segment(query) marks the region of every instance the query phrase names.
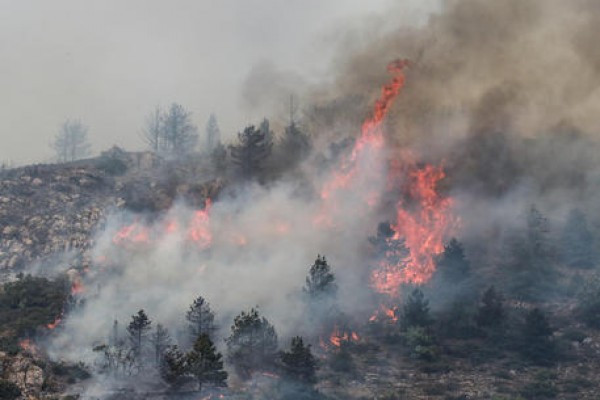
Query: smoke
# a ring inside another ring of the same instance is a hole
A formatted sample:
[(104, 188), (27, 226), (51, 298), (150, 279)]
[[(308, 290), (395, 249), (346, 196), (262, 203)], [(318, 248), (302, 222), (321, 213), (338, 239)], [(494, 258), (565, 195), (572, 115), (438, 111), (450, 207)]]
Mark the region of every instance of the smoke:
[[(594, 44), (599, 29), (594, 2), (546, 0), (488, 2), (480, 0), (449, 0), (425, 23), (389, 29), (375, 29), (368, 22), (365, 36), (349, 44), (345, 37), (335, 59), (334, 78), (316, 87), (301, 87), (305, 111), (303, 124), (312, 134), (317, 151), (324, 153), (330, 144), (356, 135), (384, 83), (389, 80), (384, 66), (399, 56), (413, 60), (406, 73), (406, 85), (384, 124), (385, 148), (367, 153), (355, 163), (364, 174), (353, 181), (357, 184), (328, 202), (315, 194), (329, 183), (346, 158), (319, 164), (315, 155), (301, 169), (312, 190), (288, 181), (236, 187), (215, 200), (210, 211), (211, 246), (199, 247), (186, 236), (186, 228), (169, 234), (165, 229), (166, 221), (174, 220), (185, 227), (194, 217), (194, 210), (180, 203), (159, 218), (143, 224), (151, 241), (124, 247), (113, 242), (114, 235), (134, 216), (114, 214), (96, 240), (95, 256), (111, 260), (106, 268), (91, 273), (85, 306), (70, 315), (52, 346), (56, 356), (78, 360), (92, 357), (90, 344), (107, 339), (114, 318), (125, 324), (139, 308), (144, 308), (154, 321), (182, 330), (185, 310), (198, 294), (208, 298), (216, 312), (223, 338), (231, 321), (239, 311), (257, 305), (284, 338), (299, 333), (314, 333), (315, 327), (308, 325), (300, 295), (306, 272), (318, 253), (328, 256), (339, 283), (341, 309), (363, 321), (375, 308), (366, 238), (374, 233), (378, 222), (395, 218), (388, 205), (372, 209), (365, 206), (365, 197), (386, 192), (388, 159), (404, 161), (407, 149), (414, 153), (415, 165), (430, 163), (445, 167), (446, 177), (436, 189), (453, 198), (453, 211), (460, 221), (458, 234), (475, 266), (486, 268), (492, 261), (486, 239), (496, 248), (503, 232), (518, 226), (526, 209), (533, 203), (560, 221), (572, 206), (582, 206), (595, 220), (600, 218), (595, 202), (600, 184), (600, 167), (597, 162), (600, 55)], [(280, 108), (269, 100), (306, 83), (300, 78), (289, 82), (285, 73), (267, 63), (257, 66), (247, 79), (243, 97), (251, 106)], [(393, 7), (387, 15), (393, 21), (401, 12)], [(314, 168), (318, 165), (330, 165), (332, 170)]]

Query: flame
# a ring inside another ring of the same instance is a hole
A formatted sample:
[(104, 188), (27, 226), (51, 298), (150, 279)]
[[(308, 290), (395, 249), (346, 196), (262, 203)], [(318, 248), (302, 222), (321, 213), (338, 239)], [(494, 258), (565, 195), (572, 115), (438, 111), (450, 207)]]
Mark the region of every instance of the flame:
[(378, 269), (372, 273), (372, 283), (377, 292), (396, 297), (402, 283), (423, 284), (430, 279), (435, 270), (435, 256), (444, 250), (444, 239), (454, 227), (456, 222), (450, 212), (453, 203), (452, 199), (440, 195), (437, 190), (437, 185), (445, 176), (443, 168), (429, 165), (420, 168), (414, 165), (409, 168), (408, 179), (408, 195), (410, 202), (398, 201), (396, 212), (396, 222), (392, 226), (394, 234), (389, 240), (404, 239), (409, 252), (409, 257), (398, 263), (391, 263), (387, 261), (394, 255), (390, 254), (380, 264)]
[(211, 206), (211, 200), (207, 199), (204, 209), (195, 212), (189, 226), (188, 233), (189, 240), (197, 244), (199, 248), (204, 249), (210, 247), (212, 240), (212, 234), (210, 228), (210, 219), (209, 214)]
[(369, 319), (370, 322), (373, 322), (382, 320), (386, 320), (391, 323), (395, 323), (398, 322), (399, 316), (399, 312), (398, 307), (394, 306), (389, 307), (384, 304), (380, 305), (380, 309), (375, 312)]
[(74, 295), (72, 296), (83, 294), (85, 291), (85, 287), (79, 277), (75, 277), (72, 282), (71, 287), (71, 295)]
[[(344, 343), (352, 342), (356, 342), (360, 340), (360, 336), (356, 332), (350, 331), (346, 331), (342, 332), (336, 324), (329, 338), (329, 343), (334, 346), (339, 348)], [(328, 346), (321, 341), (321, 346), (326, 348)]]
[(120, 245), (129, 244), (146, 244), (150, 242), (150, 238), (148, 229), (139, 223), (135, 222), (132, 224), (124, 227), (119, 230), (114, 236), (112, 240), (114, 244)]
[[(381, 167), (375, 164), (381, 157), (385, 142), (381, 124), (404, 84), (405, 78), (403, 71), (410, 63), (406, 60), (396, 60), (388, 65), (388, 71), (393, 74), (392, 80), (382, 87), (381, 95), (376, 102), (371, 116), (364, 121), (361, 128), (361, 135), (356, 141), (350, 155), (342, 160), (341, 167), (334, 172), (330, 180), (326, 182), (321, 190), (320, 195), (324, 205), (313, 220), (314, 225), (329, 228), (334, 227), (335, 223), (331, 216), (336, 207), (336, 200), (342, 191), (354, 189), (359, 182), (362, 189), (365, 185), (372, 186), (374, 182), (378, 182), (382, 173)], [(379, 204), (379, 190), (355, 191), (361, 196), (361, 201), (367, 208), (371, 208)]]
[(35, 344), (31, 339), (23, 339), (18, 342), (20, 348), (24, 351), (34, 355), (38, 352), (37, 346)]
[(53, 330), (61, 323), (62, 319), (60, 316), (56, 318), (54, 322), (47, 324), (46, 327), (51, 330)]

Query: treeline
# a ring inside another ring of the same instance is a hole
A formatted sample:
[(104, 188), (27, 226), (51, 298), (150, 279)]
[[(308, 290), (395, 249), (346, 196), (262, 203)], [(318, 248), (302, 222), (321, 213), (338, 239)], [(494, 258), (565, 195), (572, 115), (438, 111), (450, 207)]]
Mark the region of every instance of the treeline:
[[(145, 119), (141, 136), (149, 150), (169, 160), (182, 160), (193, 156), (207, 157), (216, 172), (223, 173), (230, 169), (239, 177), (247, 179), (263, 179), (274, 171), (282, 171), (291, 169), (308, 156), (311, 149), (310, 137), (292, 117), (278, 140), (266, 117), (258, 126), (250, 125), (238, 132), (236, 141), (225, 145), (221, 139), (221, 132), (215, 115), (211, 114), (206, 124), (203, 137), (192, 120), (192, 113), (180, 104), (173, 103), (167, 108), (156, 107)], [(51, 145), (59, 162), (67, 162), (87, 157), (90, 153), (90, 145), (88, 137), (88, 128), (78, 120), (67, 120), (60, 127)]]
[[(301, 335), (291, 338), (288, 349), (280, 351), (278, 333), (268, 319), (262, 315), (257, 307), (241, 311), (233, 320), (228, 338), (218, 337), (215, 314), (209, 302), (200, 295), (192, 303), (185, 314), (185, 335), (175, 340), (168, 327), (160, 323), (154, 323), (143, 308), (132, 316), (123, 333), (118, 322), (114, 321), (112, 331), (107, 342), (93, 347), (99, 356), (96, 365), (102, 373), (125, 377), (134, 377), (142, 373), (155, 372), (173, 391), (193, 385), (199, 391), (205, 386), (222, 387), (227, 385), (228, 374), (224, 367), (226, 362), (240, 379), (247, 380), (257, 373), (276, 374), (282, 377), (289, 387), (296, 388), (304, 393), (315, 393), (311, 386), (316, 382), (317, 361), (312, 352), (311, 347)], [(335, 278), (325, 257), (318, 256), (314, 264), (310, 267), (302, 293), (308, 307), (314, 312), (325, 305), (328, 310), (334, 303), (337, 288)], [(224, 355), (218, 351), (215, 344), (224, 339), (226, 351)], [(321, 317), (315, 317), (313, 323), (322, 323), (325, 319), (325, 313), (320, 312)]]

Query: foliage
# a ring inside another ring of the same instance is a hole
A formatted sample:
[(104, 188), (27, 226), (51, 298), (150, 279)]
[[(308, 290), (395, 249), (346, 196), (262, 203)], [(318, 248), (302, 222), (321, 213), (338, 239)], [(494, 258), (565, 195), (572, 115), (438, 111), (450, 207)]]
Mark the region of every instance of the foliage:
[(578, 312), (579, 318), (585, 322), (589, 326), (593, 328), (600, 329), (600, 274), (595, 274), (587, 279), (582, 290), (578, 295)]
[(168, 329), (159, 323), (156, 327), (154, 331), (150, 336), (150, 342), (152, 346), (154, 353), (155, 361), (156, 365), (160, 365), (162, 361), (163, 356), (165, 352), (171, 345), (171, 338)]
[(186, 356), (179, 350), (177, 346), (171, 346), (165, 351), (160, 365), (159, 372), (163, 380), (173, 388), (176, 388), (180, 386), (185, 382), (187, 367)]
[(136, 315), (133, 315), (131, 321), (127, 327), (127, 330), (131, 347), (137, 359), (141, 364), (141, 357), (145, 348), (147, 335), (151, 328), (151, 322), (142, 308)]
[(209, 302), (201, 296), (198, 296), (190, 306), (186, 314), (186, 319), (188, 323), (189, 334), (192, 339), (192, 342), (196, 340), (202, 334), (212, 335), (215, 329), (214, 320), (215, 316), (211, 309)]
[(283, 364), (283, 368), (285, 375), (291, 379), (306, 383), (314, 383), (316, 380), (316, 376), (317, 362), (311, 351), (310, 345), (305, 346), (302, 337), (297, 336), (297, 337), (292, 338), (290, 351), (282, 352), (281, 356), (281, 360)]
[(440, 313), (438, 318), (440, 329), (442, 335), (449, 338), (468, 339), (475, 336), (477, 330), (474, 322), (472, 305), (463, 301), (453, 301), (449, 308)]
[(406, 330), (412, 327), (429, 327), (433, 322), (429, 312), (428, 300), (425, 299), (424, 294), (421, 289), (415, 288), (406, 300), (400, 318), (400, 323), (403, 330)]
[(273, 326), (263, 317), (261, 318), (257, 309), (253, 308), (247, 312), (243, 311), (234, 319), (234, 323), (231, 327), (231, 333), (230, 337), (226, 339), (227, 347), (227, 357), (229, 362), (234, 366), (237, 373), (242, 379), (248, 379), (254, 371), (270, 367), (274, 360), (277, 349), (277, 335)]
[(306, 285), (303, 289), (306, 294), (313, 300), (322, 299), (326, 297), (331, 297), (335, 295), (337, 291), (337, 287), (334, 274), (331, 272), (331, 268), (327, 262), (324, 256), (318, 255), (313, 265), (310, 267), (309, 274), (306, 279)]
[(223, 369), (222, 355), (216, 351), (215, 347), (209, 336), (205, 333), (200, 335), (195, 342), (191, 351), (186, 355), (187, 367), (189, 371), (195, 378), (201, 388), (204, 383), (208, 383), (218, 387), (226, 386), (227, 374)]
[(411, 357), (428, 361), (432, 361), (436, 359), (439, 353), (435, 339), (431, 333), (425, 328), (421, 326), (417, 326), (413, 325), (408, 328), (406, 334), (406, 342), (410, 352)]
[(88, 133), (88, 128), (79, 121), (66, 120), (60, 127), (60, 129), (53, 142), (52, 146), (55, 151), (57, 158), (59, 162), (68, 162), (83, 158), (90, 154), (90, 146), (87, 135)]
[(45, 278), (27, 275), (17, 281), (6, 283), (0, 292), (0, 333), (14, 337), (33, 336), (38, 328), (54, 322), (57, 317), (62, 313), (66, 302), (69, 296), (68, 291), (69, 286), (67, 280), (62, 278), (52, 281)]
[(497, 292), (492, 285), (484, 294), (475, 319), (478, 327), (483, 328), (489, 328), (496, 329), (502, 326), (506, 317), (503, 303), (504, 299), (501, 293)]
[(302, 132), (297, 124), (292, 120), (290, 124), (285, 129), (283, 137), (280, 144), (281, 151), (286, 160), (288, 166), (292, 167), (296, 165), (307, 157), (311, 149), (311, 144), (309, 136)]
[(268, 129), (257, 129), (252, 125), (247, 127), (241, 132), (238, 133), (238, 143), (234, 145), (229, 145), (232, 162), (238, 167), (239, 174), (246, 179), (252, 179), (258, 177), (265, 162), (271, 154), (272, 148), (272, 135)]
[(211, 154), (218, 146), (222, 146), (220, 138), (220, 131), (215, 114), (211, 114), (207, 122), (206, 127), (206, 151)]
[(436, 262), (437, 267), (445, 281), (454, 284), (461, 282), (468, 278), (470, 274), (470, 264), (465, 255), (463, 246), (457, 239), (452, 238), (448, 244), (444, 248), (443, 252)]
[(17, 385), (10, 381), (2, 379), (0, 379), (0, 399), (13, 400), (18, 399), (21, 395), (21, 391)]
[(556, 264), (552, 246), (550, 242), (549, 225), (546, 217), (533, 204), (526, 215), (526, 225), (524, 229), (516, 230), (510, 233), (505, 243), (504, 259), (502, 267), (509, 273), (507, 285), (511, 293), (516, 297), (527, 300), (533, 300), (538, 299), (553, 289), (557, 279)]
[(355, 369), (355, 364), (352, 356), (348, 350), (346, 346), (342, 346), (331, 356), (329, 364), (331, 369), (337, 372), (346, 373), (352, 373)]
[(160, 153), (173, 156), (179, 156), (184, 155), (194, 150), (198, 139), (197, 128), (191, 121), (191, 112), (187, 111), (183, 106), (177, 103), (172, 103), (168, 110), (164, 111), (158, 107), (147, 117), (143, 131), (143, 138), (154, 152)]
[(555, 343), (552, 339), (553, 330), (550, 325), (544, 313), (536, 308), (527, 313), (521, 334), (522, 334), (520, 351), (525, 357), (536, 364), (545, 365), (551, 363), (554, 359), (556, 355)]
[(563, 260), (567, 266), (586, 268), (592, 268), (595, 262), (594, 245), (594, 238), (588, 227), (586, 216), (579, 209), (573, 209), (569, 214), (562, 233), (561, 247)]

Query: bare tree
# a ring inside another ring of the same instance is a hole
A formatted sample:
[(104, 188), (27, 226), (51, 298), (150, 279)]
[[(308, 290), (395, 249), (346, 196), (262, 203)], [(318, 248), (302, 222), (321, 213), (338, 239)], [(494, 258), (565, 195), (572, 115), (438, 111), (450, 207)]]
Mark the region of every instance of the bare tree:
[(215, 114), (212, 113), (209, 118), (206, 125), (206, 152), (210, 154), (221, 145), (220, 135), (220, 131)]
[(90, 146), (87, 135), (88, 131), (87, 127), (77, 120), (66, 120), (60, 127), (60, 129), (53, 142), (52, 146), (56, 153), (57, 158), (59, 162), (68, 162), (83, 158), (90, 154)]
[(164, 114), (160, 107), (156, 106), (154, 110), (146, 117), (145, 123), (142, 132), (142, 137), (154, 153), (162, 151), (165, 144), (162, 135), (164, 120)]
[(163, 135), (167, 145), (167, 151), (175, 155), (182, 155), (191, 151), (195, 148), (198, 139), (197, 128), (191, 121), (191, 112), (187, 111), (181, 104), (173, 103), (168, 112), (166, 112), (164, 120), (164, 131)]

